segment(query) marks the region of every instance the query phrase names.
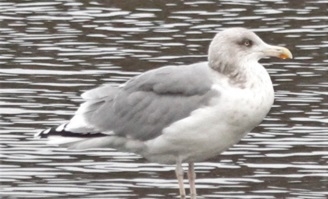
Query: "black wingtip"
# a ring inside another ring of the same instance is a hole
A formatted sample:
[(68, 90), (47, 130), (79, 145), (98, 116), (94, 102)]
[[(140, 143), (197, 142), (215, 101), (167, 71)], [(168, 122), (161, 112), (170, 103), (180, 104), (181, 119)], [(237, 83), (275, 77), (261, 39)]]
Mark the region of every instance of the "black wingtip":
[(63, 134), (63, 131), (59, 131), (55, 130), (59, 127), (54, 127), (50, 128), (43, 130), (33, 136), (36, 138), (46, 138), (50, 136), (57, 135), (63, 136), (64, 132)]
[(73, 132), (65, 130), (67, 124), (63, 124), (57, 127), (53, 127), (45, 130), (43, 130), (33, 136), (36, 138), (47, 138), (51, 136), (55, 136), (70, 137), (86, 137), (84, 138), (91, 137), (97, 137), (106, 136), (106, 134), (104, 134), (97, 132), (91, 132), (85, 133), (77, 132)]

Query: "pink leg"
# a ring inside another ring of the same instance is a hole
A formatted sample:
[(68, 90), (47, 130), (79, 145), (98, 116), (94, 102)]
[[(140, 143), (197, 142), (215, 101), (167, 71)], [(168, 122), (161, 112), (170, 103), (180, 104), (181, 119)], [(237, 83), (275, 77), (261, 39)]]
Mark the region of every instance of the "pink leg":
[(190, 164), (189, 162), (188, 171), (188, 175), (190, 187), (190, 192), (191, 198), (196, 198), (197, 193), (196, 190), (195, 183), (196, 175), (194, 169), (194, 164), (192, 161)]
[(177, 161), (176, 168), (176, 174), (178, 181), (180, 194), (181, 198), (185, 198), (186, 194), (184, 187), (183, 179), (184, 175), (184, 171), (183, 170), (181, 161)]

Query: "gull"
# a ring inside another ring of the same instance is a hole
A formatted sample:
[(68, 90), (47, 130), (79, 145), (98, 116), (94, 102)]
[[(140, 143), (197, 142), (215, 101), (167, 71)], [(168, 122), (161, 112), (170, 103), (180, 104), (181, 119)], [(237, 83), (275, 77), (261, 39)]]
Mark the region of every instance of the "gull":
[(226, 29), (217, 33), (209, 45), (208, 54), (208, 61), (189, 65), (173, 66), (167, 66), (145, 72), (132, 78), (123, 84), (118, 86), (106, 84), (81, 94), (84, 101), (69, 122), (40, 132), (35, 136), (48, 139), (49, 144), (54, 144), (74, 150), (81, 150), (93, 148), (112, 148), (120, 151), (136, 153), (152, 162), (167, 164), (175, 164), (180, 196), (184, 198), (186, 194), (183, 181), (184, 171), (181, 163), (188, 163), (188, 175), (190, 187), (190, 194), (193, 199), (196, 195), (194, 163), (207, 160), (218, 155), (235, 144), (262, 121), (269, 111), (274, 101), (274, 92), (272, 82), (266, 69), (259, 63), (260, 59), (267, 57), (292, 58), (291, 52), (287, 48), (267, 44), (262, 39), (249, 29), (237, 27)]

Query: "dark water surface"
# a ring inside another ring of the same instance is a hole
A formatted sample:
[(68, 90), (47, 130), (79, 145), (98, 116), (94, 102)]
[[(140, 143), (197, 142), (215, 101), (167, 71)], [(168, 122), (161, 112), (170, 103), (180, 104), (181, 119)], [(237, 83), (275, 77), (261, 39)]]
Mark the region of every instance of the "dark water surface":
[(328, 26), (328, 0), (278, 0), (216, 1), (212, 0), (188, 1), (133, 1), (69, 0), (41, 1), (6, 0), (0, 2), (0, 139), (1, 145), (0, 184), (0, 195), (5, 198), (177, 198), (178, 187), (174, 172), (174, 166), (149, 163), (136, 155), (118, 152), (114, 150), (91, 150), (84, 152), (75, 152), (45, 145), (44, 141), (33, 140), (33, 134), (44, 128), (59, 124), (69, 119), (81, 101), (79, 95), (84, 91), (105, 83), (122, 83), (131, 77), (144, 71), (166, 65), (183, 65), (206, 60), (207, 47), (215, 32), (227, 27), (240, 26), (254, 29), (266, 42), (289, 47), (296, 59), (283, 61), (277, 59), (263, 60), (274, 82), (276, 93), (275, 105), (261, 125), (253, 130), (245, 139), (220, 156), (206, 162), (195, 164), (198, 177), (196, 182), (200, 198), (328, 198)]

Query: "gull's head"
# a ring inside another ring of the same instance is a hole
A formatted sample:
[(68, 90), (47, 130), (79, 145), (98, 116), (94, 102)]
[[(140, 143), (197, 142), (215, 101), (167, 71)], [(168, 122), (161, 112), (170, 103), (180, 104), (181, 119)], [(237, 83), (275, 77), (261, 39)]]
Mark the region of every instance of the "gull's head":
[(242, 28), (229, 28), (218, 33), (213, 39), (210, 45), (209, 50), (209, 62), (211, 67), (215, 69), (221, 71), (220, 67), (223, 67), (222, 70), (232, 70), (234, 69), (229, 67), (238, 67), (239, 65), (243, 65), (243, 63), (252, 63), (257, 62), (261, 59), (265, 57), (277, 57), (283, 59), (292, 58), (292, 54), (287, 48), (278, 46), (270, 45), (266, 43), (258, 36), (255, 33), (248, 29)]

